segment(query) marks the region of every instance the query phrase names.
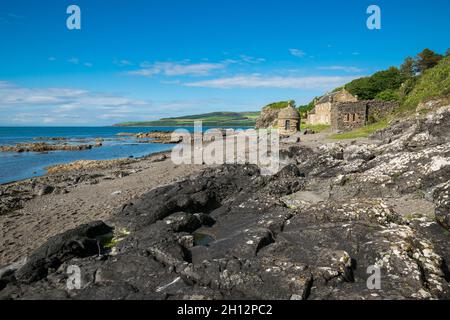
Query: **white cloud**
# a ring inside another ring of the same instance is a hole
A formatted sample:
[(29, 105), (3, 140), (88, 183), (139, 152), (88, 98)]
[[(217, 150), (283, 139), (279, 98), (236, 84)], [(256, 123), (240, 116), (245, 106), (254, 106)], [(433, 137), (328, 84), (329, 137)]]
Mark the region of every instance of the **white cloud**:
[[(223, 70), (232, 65), (245, 64), (257, 64), (265, 62), (267, 59), (245, 55), (241, 55), (234, 59), (229, 58), (219, 62), (207, 62), (205, 58), (203, 62), (197, 63), (193, 63), (188, 58), (180, 62), (158, 62), (152, 63), (145, 61), (140, 64), (140, 69), (127, 72), (127, 74), (132, 75), (151, 77), (156, 75), (173, 76), (205, 76), (210, 75), (215, 71)], [(116, 64), (123, 66), (132, 64), (125, 63), (126, 59), (120, 63), (116, 62)]]
[(363, 69), (357, 67), (349, 66), (340, 66), (336, 65), (334, 66), (328, 66), (318, 67), (319, 70), (334, 71), (342, 71), (350, 73), (358, 73), (363, 71)]
[(13, 106), (28, 105), (38, 105), (47, 104), (47, 105), (68, 103), (84, 97), (87, 92), (83, 90), (56, 88), (37, 89), (18, 87), (8, 82), (0, 82), (0, 108), (4, 108)]
[(254, 74), (256, 75), (246, 75), (200, 81), (186, 83), (183, 85), (190, 87), (224, 88), (222, 89), (233, 88), (280, 88), (303, 89), (328, 89), (342, 85), (356, 78), (357, 77), (345, 76), (330, 76), (292, 77), (270, 76), (265, 76)]
[(73, 57), (73, 58), (68, 59), (68, 62), (74, 64), (79, 64), (80, 60), (77, 58)]
[(258, 58), (250, 56), (245, 55), (241, 55), (240, 58), (242, 61), (247, 63), (254, 64), (261, 63), (266, 61), (266, 59), (262, 58)]
[(6, 14), (1, 13), (0, 16), (0, 23), (3, 24), (11, 24), (16, 22), (24, 18), (25, 17), (16, 14), (10, 13), (4, 13)]
[(291, 55), (301, 58), (305, 56), (306, 54), (305, 52), (299, 49), (291, 48), (293, 49), (289, 49), (289, 51), (291, 54)]
[(120, 120), (124, 118), (151, 118), (153, 103), (149, 101), (124, 97), (112, 94), (100, 92), (94, 92), (86, 90), (69, 88), (33, 88), (16, 86), (10, 82), (0, 81), (0, 108), (2, 115), (2, 123), (41, 124), (57, 123), (62, 125), (73, 124), (98, 124), (99, 120), (107, 113), (111, 119)]
[(89, 125), (108, 125), (125, 121), (144, 121), (176, 116), (226, 110), (232, 105), (234, 109), (246, 110), (250, 107), (240, 105), (239, 102), (231, 102), (216, 98), (162, 101), (153, 101), (131, 98), (109, 93), (70, 88), (34, 88), (17, 86), (9, 82), (0, 80), (0, 124), (5, 125)]
[(226, 63), (195, 63), (191, 64), (187, 63), (160, 62), (157, 62), (153, 64), (144, 63), (141, 65), (143, 69), (127, 72), (131, 75), (145, 76), (150, 77), (155, 75), (176, 76), (192, 75), (197, 76), (202, 76), (209, 75), (213, 71), (223, 69), (226, 67)]
[[(79, 65), (79, 64), (89, 68), (93, 67), (93, 63), (89, 62), (84, 62), (79, 59), (80, 58), (73, 57), (67, 60), (67, 62), (68, 62), (75, 65)], [(54, 61), (57, 59), (53, 57), (51, 57), (50, 56), (49, 61)]]
[(130, 66), (134, 65), (133, 64), (131, 61), (124, 59), (120, 60), (114, 60), (113, 63), (121, 67)]
[(45, 124), (49, 124), (56, 123), (57, 121), (57, 119), (52, 117), (46, 117), (44, 118), (43, 119), (43, 123)]

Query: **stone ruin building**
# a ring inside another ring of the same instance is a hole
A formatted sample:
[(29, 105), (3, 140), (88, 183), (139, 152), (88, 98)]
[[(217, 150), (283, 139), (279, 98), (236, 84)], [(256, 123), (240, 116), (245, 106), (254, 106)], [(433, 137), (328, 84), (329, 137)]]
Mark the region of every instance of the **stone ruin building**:
[(375, 100), (370, 100), (358, 101), (358, 97), (351, 94), (345, 89), (340, 91), (325, 95), (317, 101), (313, 110), (308, 113), (307, 123), (313, 125), (329, 125), (333, 131), (346, 131), (355, 129), (377, 121), (381, 119), (394, 110), (399, 105), (395, 102), (390, 102)]
[(287, 107), (281, 110), (278, 115), (278, 128), (279, 134), (285, 136), (289, 136), (294, 134), (300, 131), (300, 124), (301, 120), (300, 115), (297, 109), (293, 107), (291, 100)]

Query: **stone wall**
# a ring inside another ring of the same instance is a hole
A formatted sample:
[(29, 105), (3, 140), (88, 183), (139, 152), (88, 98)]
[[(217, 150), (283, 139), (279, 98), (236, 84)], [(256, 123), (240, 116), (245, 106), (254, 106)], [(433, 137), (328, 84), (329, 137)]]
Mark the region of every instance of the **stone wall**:
[(331, 109), (331, 124), (332, 130), (337, 131), (343, 130), (345, 131), (354, 129), (365, 125), (367, 121), (367, 102), (363, 101), (358, 102), (354, 102), (338, 103), (333, 105)]
[(377, 100), (370, 100), (372, 101), (367, 101), (367, 106), (368, 124), (376, 122), (384, 118), (389, 114), (393, 112), (399, 105), (398, 102), (392, 102)]
[(297, 133), (300, 129), (300, 121), (296, 119), (279, 119), (278, 122), (278, 130), (280, 135), (291, 135)]
[(317, 104), (314, 109), (314, 112), (308, 115), (307, 123), (311, 125), (315, 125), (322, 124), (329, 125), (330, 123), (330, 119), (332, 103), (328, 102), (325, 103)]
[(315, 103), (315, 108), (308, 114), (307, 123), (311, 125), (319, 125), (321, 124), (326, 125), (330, 125), (332, 120), (331, 110), (333, 106), (339, 103), (343, 103), (356, 102), (358, 101), (357, 97), (348, 92), (347, 90), (343, 89), (343, 90), (325, 95)]
[(331, 109), (331, 126), (334, 131), (347, 131), (376, 122), (384, 118), (398, 106), (398, 103), (378, 100), (368, 100), (364, 101), (339, 103), (333, 105)]
[(335, 95), (334, 94), (333, 101), (334, 103), (338, 103), (343, 102), (341, 103), (348, 102), (357, 102), (358, 100), (358, 98), (346, 90), (342, 90)]

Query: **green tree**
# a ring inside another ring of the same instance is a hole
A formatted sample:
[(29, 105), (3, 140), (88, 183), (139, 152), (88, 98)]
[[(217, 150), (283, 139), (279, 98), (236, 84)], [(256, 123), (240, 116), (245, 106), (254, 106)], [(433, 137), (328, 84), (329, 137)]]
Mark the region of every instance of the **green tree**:
[(446, 56), (450, 56), (450, 47), (448, 50), (447, 48), (446, 55)]
[(399, 69), (395, 67), (392, 67), (387, 70), (378, 72), (370, 77), (361, 78), (353, 81), (346, 85), (347, 90), (354, 95), (357, 95), (359, 99), (365, 100), (369, 100), (373, 99), (380, 93), (386, 90), (390, 89), (395, 90), (399, 89), (402, 84), (406, 79), (401, 73)]
[(418, 72), (422, 73), (427, 70), (436, 66), (443, 57), (443, 56), (438, 54), (431, 50), (427, 48), (422, 51), (422, 52), (418, 54), (416, 61), (416, 67)]
[(315, 97), (310, 103), (306, 105), (302, 105), (298, 106), (298, 110), (301, 115), (302, 118), (306, 118), (309, 111), (311, 111), (315, 106), (315, 101), (319, 98)]
[(441, 60), (438, 65), (424, 73), (421, 77), (416, 77), (417, 81), (412, 89), (406, 97), (403, 106), (407, 108), (415, 109), (419, 103), (434, 98), (445, 98), (450, 96), (450, 56)]
[(388, 101), (399, 101), (400, 99), (400, 95), (399, 90), (392, 89), (388, 89), (386, 90), (381, 92), (377, 94), (375, 98), (379, 100)]
[(415, 77), (409, 79), (404, 82), (399, 91), (399, 92), (401, 99), (405, 98), (414, 88), (419, 78), (420, 77)]
[(404, 61), (404, 62), (400, 67), (400, 71), (401, 75), (407, 79), (414, 77), (416, 73), (416, 71), (415, 64), (416, 66), (415, 60), (411, 57), (407, 57)]

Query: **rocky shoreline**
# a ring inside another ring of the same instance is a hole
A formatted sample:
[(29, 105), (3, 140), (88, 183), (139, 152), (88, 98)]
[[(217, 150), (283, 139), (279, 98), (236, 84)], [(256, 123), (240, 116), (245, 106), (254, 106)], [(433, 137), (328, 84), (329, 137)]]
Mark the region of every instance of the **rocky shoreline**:
[(67, 144), (50, 144), (43, 142), (36, 143), (23, 143), (12, 146), (0, 146), (0, 152), (15, 152), (19, 153), (28, 152), (39, 152), (62, 151), (76, 151), (89, 150), (93, 148), (97, 148), (102, 146), (102, 142), (98, 142), (94, 144), (71, 145)]
[(131, 165), (141, 162), (147, 162), (151, 163), (164, 161), (169, 157), (168, 152), (158, 152), (142, 158), (132, 158), (109, 160), (81, 160), (66, 164), (56, 165), (45, 168), (48, 174), (43, 176), (4, 184), (0, 184), (0, 216), (19, 209), (23, 208), (24, 203), (34, 198), (50, 194), (67, 194), (71, 188), (75, 187), (80, 184), (88, 184), (93, 185), (97, 184), (103, 180), (110, 180), (118, 178), (122, 178), (130, 174), (136, 173), (136, 171), (129, 172), (124, 169)]
[[(229, 165), (199, 169), (190, 177), (155, 188), (142, 188), (145, 192), (122, 203), (107, 216), (75, 225), (73, 229), (56, 234), (36, 250), (0, 271), (0, 299), (303, 299), (450, 299), (450, 274), (448, 263), (450, 256), (449, 183), (450, 177), (450, 105), (428, 114), (397, 122), (372, 136), (372, 140), (325, 143), (317, 147), (299, 144), (285, 144), (282, 151), (283, 162), (287, 165), (275, 176), (263, 176), (257, 167), (250, 165)], [(66, 284), (68, 266), (80, 267), (83, 286), (78, 290), (68, 290)], [(368, 270), (375, 266), (381, 271), (381, 289), (372, 289), (367, 286)], [(121, 170), (144, 162), (130, 159)], [(63, 170), (51, 178), (67, 176), (67, 171)], [(90, 176), (85, 183), (106, 178)], [(169, 165), (170, 161), (162, 160), (153, 164)]]
[(137, 139), (139, 143), (151, 143), (172, 144), (176, 144), (181, 142), (181, 138), (175, 139), (172, 138), (172, 132), (170, 131), (151, 131), (153, 132), (135, 133), (130, 133), (126, 132), (118, 133), (117, 136), (122, 137), (133, 137)]
[[(0, 152), (15, 152), (19, 153), (30, 152), (41, 152), (39, 153), (55, 151), (77, 151), (88, 150), (95, 148), (102, 147), (105, 139), (101, 138), (87, 139), (73, 139), (66, 137), (38, 137), (34, 139), (40, 142), (19, 143), (15, 145), (6, 145), (0, 146)], [(119, 140), (125, 137), (134, 137), (138, 143), (172, 144), (176, 144), (181, 142), (182, 138), (174, 139), (172, 137), (172, 132), (168, 131), (151, 131), (153, 132), (139, 133), (121, 133), (117, 134), (117, 138), (109, 138), (106, 140)], [(86, 143), (91, 140), (95, 143)]]
[[(172, 144), (180, 144), (183, 140), (183, 136), (177, 136), (171, 131), (152, 131), (154, 132), (140, 133), (136, 134), (128, 133), (119, 133), (118, 136), (131, 136), (137, 138), (140, 143), (149, 143)], [(225, 136), (227, 135), (227, 129), (215, 128), (214, 130)], [(205, 141), (211, 141), (211, 137), (206, 134), (202, 134), (202, 139)], [(194, 137), (191, 137), (193, 142)], [(232, 134), (229, 131), (228, 134)]]

